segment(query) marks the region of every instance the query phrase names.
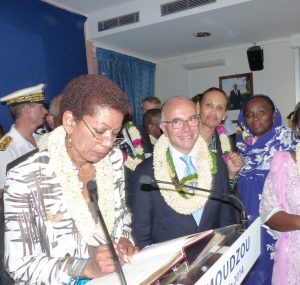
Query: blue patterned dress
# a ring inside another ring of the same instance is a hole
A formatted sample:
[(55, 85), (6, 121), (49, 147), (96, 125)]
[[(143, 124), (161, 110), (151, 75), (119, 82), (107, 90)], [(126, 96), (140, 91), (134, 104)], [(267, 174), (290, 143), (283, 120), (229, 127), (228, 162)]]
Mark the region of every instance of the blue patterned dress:
[[(250, 136), (250, 141), (242, 136), (237, 136), (237, 149), (244, 159), (245, 165), (239, 174), (238, 181), (241, 198), (245, 206), (249, 219), (250, 224), (259, 216), (259, 205), (265, 181), (270, 168), (270, 163), (275, 151), (285, 150), (294, 152), (297, 143), (293, 135), (291, 130), (285, 127), (281, 126), (282, 122), (281, 116), (279, 110), (275, 107), (275, 119), (271, 130), (256, 140), (251, 145), (251, 133), (246, 124), (243, 114), (243, 110), (241, 110), (238, 120), (240, 125)], [(271, 284), (273, 262), (274, 244), (275, 242), (271, 235), (263, 228), (261, 228), (261, 254), (258, 261), (245, 281), (246, 285), (267, 285)]]

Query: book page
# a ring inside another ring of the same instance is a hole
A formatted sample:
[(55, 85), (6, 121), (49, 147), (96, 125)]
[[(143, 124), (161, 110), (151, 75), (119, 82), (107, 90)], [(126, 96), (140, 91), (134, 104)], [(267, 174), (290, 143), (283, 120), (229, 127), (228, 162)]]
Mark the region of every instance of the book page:
[[(131, 263), (126, 263), (122, 268), (128, 285), (147, 284), (153, 282), (184, 258), (183, 248), (188, 245), (192, 244), (213, 232), (211, 229), (209, 231), (198, 233), (168, 241), (162, 243), (154, 244), (145, 248), (132, 257)], [(100, 284), (115, 284), (113, 285), (121, 284), (117, 273), (112, 273), (103, 277), (92, 280), (89, 284), (93, 285)]]

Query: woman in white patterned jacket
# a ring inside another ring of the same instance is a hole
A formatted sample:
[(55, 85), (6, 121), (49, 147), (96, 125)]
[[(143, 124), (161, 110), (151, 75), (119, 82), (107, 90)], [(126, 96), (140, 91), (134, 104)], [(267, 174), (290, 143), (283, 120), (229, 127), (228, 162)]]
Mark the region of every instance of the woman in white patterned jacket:
[(98, 203), (121, 263), (137, 251), (131, 239), (131, 217), (125, 203), (123, 164), (122, 153), (114, 146), (117, 141), (116, 137), (122, 126), (122, 122), (129, 109), (128, 99), (121, 89), (105, 77), (93, 75), (83, 75), (73, 80), (64, 88), (61, 106), (62, 125), (49, 134), (47, 149), (35, 153), (9, 171), (7, 177), (4, 196), (5, 210), (5, 266), (16, 284), (83, 284), (94, 278), (102, 276), (116, 270), (112, 255), (107, 245), (100, 243), (95, 234), (105, 240), (105, 236), (86, 186), (89, 181), (96, 181), (99, 200)]

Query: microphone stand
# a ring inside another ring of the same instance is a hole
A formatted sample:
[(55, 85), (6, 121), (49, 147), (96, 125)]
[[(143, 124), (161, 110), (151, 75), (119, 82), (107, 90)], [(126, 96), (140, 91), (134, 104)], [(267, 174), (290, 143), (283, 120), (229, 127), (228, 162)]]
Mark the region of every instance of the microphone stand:
[(88, 191), (90, 195), (90, 197), (94, 205), (100, 221), (102, 227), (106, 238), (108, 242), (108, 245), (113, 256), (114, 261), (120, 280), (122, 285), (127, 285), (127, 284), (124, 273), (121, 266), (119, 258), (116, 252), (114, 247), (106, 225), (99, 207), (98, 202), (97, 185), (95, 181), (88, 181), (87, 186)]
[(201, 188), (190, 185), (185, 184), (177, 183), (176, 184), (172, 182), (157, 180), (145, 175), (142, 175), (140, 181), (143, 184), (149, 184), (153, 185), (153, 182), (169, 185), (176, 186), (184, 187), (190, 189), (209, 193), (214, 196), (223, 199), (224, 197), (229, 198), (231, 198), (235, 203), (235, 204), (239, 209), (241, 213), (241, 220), (240, 218), (241, 229), (243, 230), (247, 229), (248, 223), (248, 219), (243, 202), (238, 198), (235, 196), (231, 194), (226, 194), (213, 191), (206, 189)]

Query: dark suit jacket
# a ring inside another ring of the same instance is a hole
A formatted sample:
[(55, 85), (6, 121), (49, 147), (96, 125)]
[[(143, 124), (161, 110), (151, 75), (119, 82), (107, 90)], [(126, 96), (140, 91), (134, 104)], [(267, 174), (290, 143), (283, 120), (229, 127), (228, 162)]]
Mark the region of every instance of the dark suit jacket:
[[(210, 199), (206, 202), (199, 226), (196, 223), (192, 215), (185, 215), (175, 212), (172, 208), (167, 205), (159, 191), (157, 185), (153, 186), (149, 185), (142, 185), (139, 180), (142, 175), (147, 175), (154, 179), (153, 164), (153, 158), (149, 157), (138, 166), (134, 174), (133, 185), (133, 234), (137, 246), (142, 248), (150, 244), (164, 241), (180, 237), (186, 235), (211, 229), (214, 229), (237, 223), (235, 212), (235, 207), (229, 202), (225, 202), (218, 199)], [(217, 155), (218, 171), (214, 178), (214, 183), (213, 190), (222, 193), (229, 193), (228, 172), (224, 161), (221, 155)]]
[(153, 151), (153, 146), (150, 139), (149, 135), (146, 130), (142, 127), (139, 128), (139, 129), (142, 139), (144, 147), (144, 152), (147, 153), (151, 153), (152, 155)]
[(235, 94), (234, 90), (231, 90), (230, 94), (229, 103), (229, 109), (233, 110), (240, 109), (241, 109), (242, 105), (241, 107), (242, 102), (240, 101), (242, 101), (240, 93), (240, 90), (237, 90), (237, 94)]

